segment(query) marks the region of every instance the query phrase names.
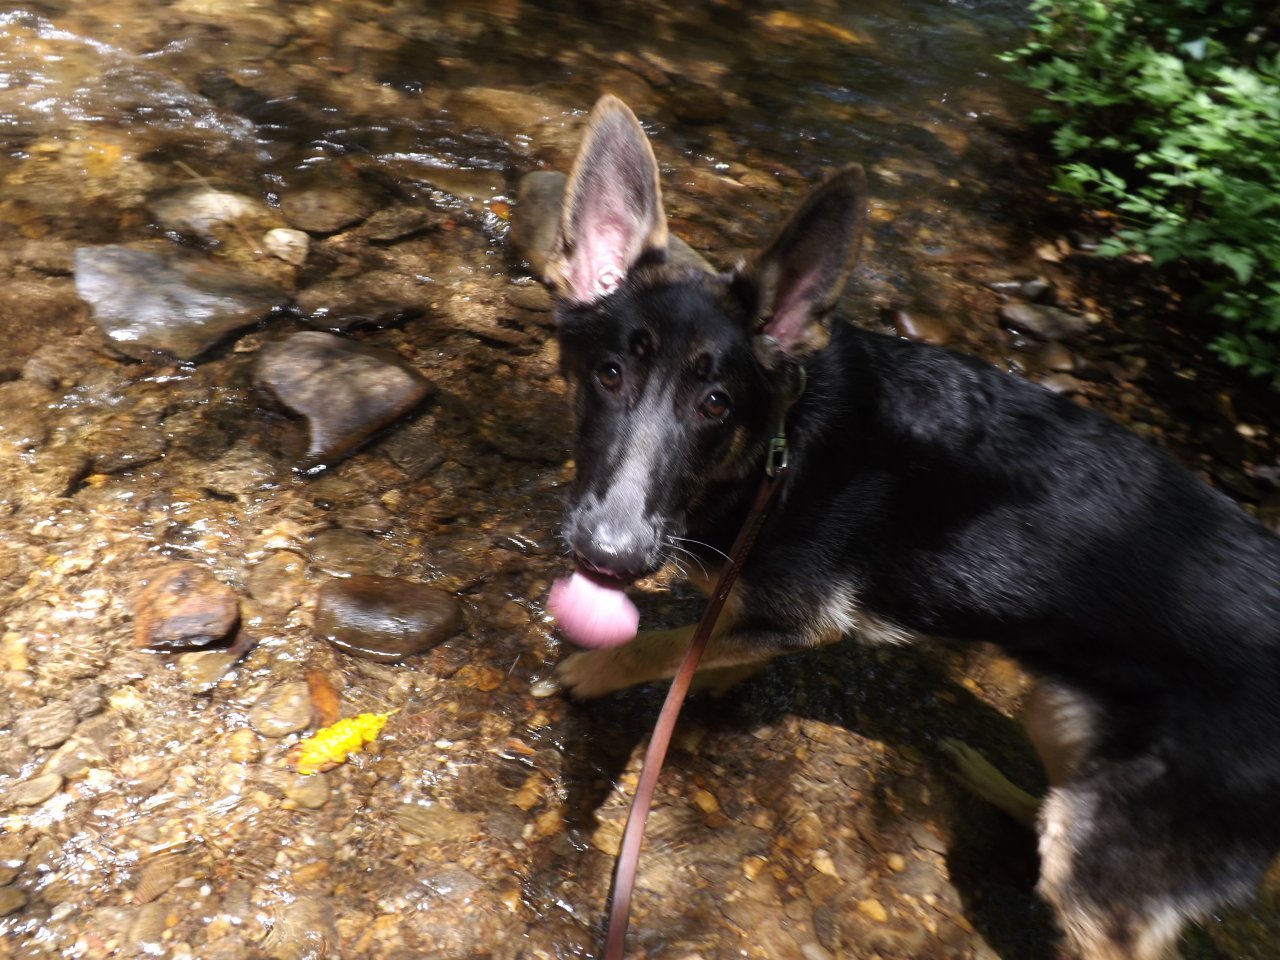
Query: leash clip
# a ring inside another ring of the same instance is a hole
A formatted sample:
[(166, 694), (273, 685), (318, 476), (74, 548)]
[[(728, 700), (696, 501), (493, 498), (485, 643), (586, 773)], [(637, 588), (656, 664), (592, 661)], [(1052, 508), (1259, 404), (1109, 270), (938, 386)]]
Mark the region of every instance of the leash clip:
[(786, 470), (788, 466), (788, 444), (785, 434), (781, 433), (771, 439), (765, 467), (766, 475), (771, 478)]

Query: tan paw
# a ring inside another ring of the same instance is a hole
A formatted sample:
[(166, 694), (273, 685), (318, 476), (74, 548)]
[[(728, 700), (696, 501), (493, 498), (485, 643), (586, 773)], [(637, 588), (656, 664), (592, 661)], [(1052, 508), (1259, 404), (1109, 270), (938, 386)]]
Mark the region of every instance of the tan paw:
[(562, 692), (578, 699), (592, 699), (632, 685), (635, 681), (628, 676), (620, 663), (621, 659), (612, 648), (587, 651), (581, 651), (570, 654), (557, 665), (552, 676), (536, 682), (530, 689), (534, 697), (546, 697)]

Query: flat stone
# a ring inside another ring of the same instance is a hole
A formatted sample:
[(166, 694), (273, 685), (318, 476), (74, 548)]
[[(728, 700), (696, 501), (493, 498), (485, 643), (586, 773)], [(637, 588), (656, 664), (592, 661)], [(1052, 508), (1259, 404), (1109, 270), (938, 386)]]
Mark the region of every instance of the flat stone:
[(346, 653), (383, 662), (394, 662), (435, 647), (457, 630), (461, 622), (461, 606), (456, 597), (430, 585), (377, 576), (357, 576), (331, 580), (320, 588), (315, 615), (315, 633)]
[(18, 721), (17, 730), (29, 746), (37, 748), (53, 748), (61, 745), (71, 736), (79, 720), (75, 710), (69, 701), (56, 700), (21, 714)]
[(90, 306), (94, 320), (118, 350), (141, 360), (158, 351), (184, 361), (196, 359), (233, 332), (253, 324), (287, 300), (282, 290), (269, 282), (179, 252), (113, 246), (83, 247), (76, 250), (75, 291)]
[(309, 430), (309, 443), (305, 458), (308, 465), (329, 465), (344, 458), (372, 436), (419, 404), (431, 392), (427, 380), (398, 356), (320, 331), (304, 331), (264, 348), (255, 371), (258, 384), (269, 389), (285, 406), (307, 419)]
[(174, 563), (154, 573), (136, 600), (134, 613), (135, 643), (138, 647), (173, 651), (207, 647), (229, 637), (239, 619), (238, 598), (232, 589), (219, 581), (206, 569), (186, 563)]
[(7, 798), (10, 803), (16, 806), (35, 806), (44, 802), (60, 791), (63, 785), (63, 777), (55, 772), (38, 776), (15, 785), (9, 792)]
[(311, 724), (312, 710), (307, 683), (295, 681), (281, 684), (268, 690), (249, 711), (250, 724), (255, 731), (266, 737), (277, 738), (303, 730)]
[(199, 184), (189, 184), (163, 191), (150, 199), (149, 204), (158, 224), (162, 229), (208, 241), (221, 239), (229, 228), (246, 221), (259, 221), (269, 219), (275, 214), (264, 203), (242, 194)]
[(1084, 317), (1050, 305), (1037, 303), (1010, 303), (1001, 307), (999, 314), (1003, 324), (1015, 330), (1045, 340), (1059, 340), (1081, 335), (1089, 330), (1089, 321)]
[(395, 270), (370, 270), (353, 277), (321, 280), (298, 293), (297, 308), (310, 324), (331, 331), (344, 331), (364, 326), (388, 326), (426, 312), (438, 294), (431, 285), (414, 276)]
[(377, 209), (377, 202), (370, 192), (357, 185), (345, 184), (326, 184), (285, 194), (281, 200), (281, 210), (289, 225), (310, 234), (328, 235), (362, 222)]
[(26, 893), (17, 888), (11, 887), (0, 888), (0, 916), (9, 916), (26, 906), (27, 900)]

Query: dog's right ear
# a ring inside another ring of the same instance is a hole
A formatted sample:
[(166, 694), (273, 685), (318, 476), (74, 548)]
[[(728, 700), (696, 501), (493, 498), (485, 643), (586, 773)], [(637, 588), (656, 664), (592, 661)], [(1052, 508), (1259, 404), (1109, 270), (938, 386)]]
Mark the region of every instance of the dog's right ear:
[(736, 272), (734, 283), (749, 297), (754, 323), (753, 332), (769, 338), (784, 355), (802, 359), (827, 344), (829, 329), (828, 320), (857, 262), (865, 225), (866, 179), (862, 166), (851, 165), (838, 172), (810, 194), (777, 233), (767, 248)]
[(657, 164), (647, 137), (630, 109), (620, 99), (607, 94), (595, 104), (565, 191), (558, 241), (547, 270), (547, 278), (559, 296), (580, 303), (590, 303), (615, 290), (632, 267), (643, 258), (665, 255), (668, 239)]

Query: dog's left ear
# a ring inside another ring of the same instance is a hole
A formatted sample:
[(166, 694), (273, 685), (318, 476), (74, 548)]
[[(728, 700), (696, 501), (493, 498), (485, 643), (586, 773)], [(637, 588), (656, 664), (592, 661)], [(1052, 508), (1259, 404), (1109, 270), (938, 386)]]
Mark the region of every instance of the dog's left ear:
[(808, 196), (774, 237), (769, 246), (738, 270), (735, 286), (744, 284), (753, 302), (755, 333), (771, 338), (786, 355), (802, 359), (825, 346), (829, 332), (828, 320), (858, 259), (865, 224), (866, 182), (862, 166), (852, 165), (839, 171)]
[(648, 139), (631, 110), (618, 98), (607, 94), (593, 108), (585, 135), (566, 186), (558, 240), (548, 266), (547, 279), (559, 295), (580, 303), (591, 303), (615, 290), (632, 267), (643, 258), (666, 256), (668, 232), (662, 201), (658, 166)]

